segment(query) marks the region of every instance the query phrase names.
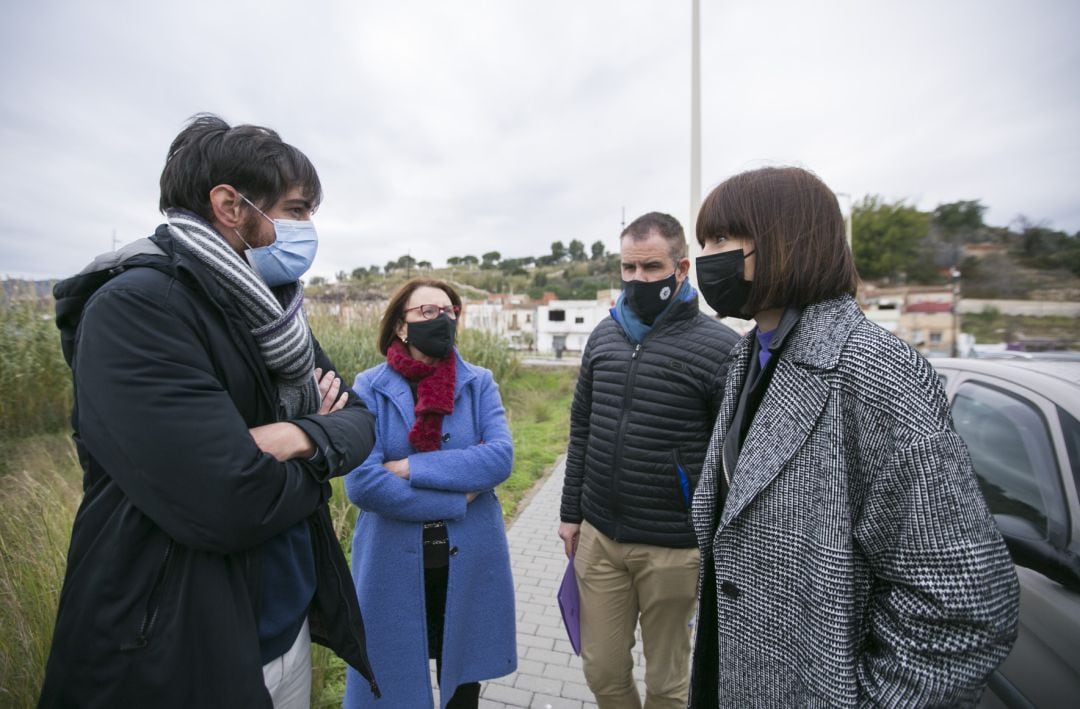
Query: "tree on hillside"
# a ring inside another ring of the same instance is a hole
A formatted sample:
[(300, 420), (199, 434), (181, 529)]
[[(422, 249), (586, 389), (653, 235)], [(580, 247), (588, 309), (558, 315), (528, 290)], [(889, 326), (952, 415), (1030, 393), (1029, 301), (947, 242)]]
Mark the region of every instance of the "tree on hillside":
[(983, 216), (987, 208), (981, 204), (979, 200), (970, 200), (941, 204), (933, 211), (933, 223), (949, 234), (954, 234), (975, 231), (984, 227)]
[(416, 265), (418, 268), (426, 270), (432, 270), (432, 263), (429, 261), (423, 260), (425, 261), (418, 261)]
[(559, 262), (565, 259), (567, 254), (566, 248), (562, 241), (556, 241), (551, 244), (551, 255), (554, 262)]
[(584, 243), (579, 240), (575, 239), (570, 241), (568, 249), (570, 258), (574, 261), (585, 261), (587, 257)]
[(353, 269), (351, 273), (351, 279), (355, 281), (360, 281), (366, 278), (369, 273), (367, 267), (358, 267)]
[(852, 207), (853, 250), (857, 268), (863, 279), (887, 279), (895, 281), (908, 277), (914, 277), (914, 272), (921, 271), (919, 262), (922, 255), (920, 244), (927, 235), (930, 221), (929, 215), (905, 204), (903, 200), (892, 203), (887, 202), (879, 195), (867, 195)]
[(481, 268), (490, 269), (495, 268), (501, 258), (501, 254), (497, 251), (484, 252), (481, 257), (482, 261)]
[(600, 260), (604, 258), (605, 252), (605, 247), (602, 241), (598, 240), (591, 245), (591, 258), (594, 260)]
[(466, 255), (461, 258), (461, 263), (470, 267), (476, 266), (479, 262), (479, 259), (475, 256), (470, 255)]
[(1020, 215), (1014, 222), (1019, 231), (1018, 237), (1013, 237), (1016, 244), (1012, 251), (1022, 259), (1025, 264), (1035, 268), (1050, 269), (1063, 267), (1080, 276), (1080, 236), (1071, 236), (1065, 232), (1051, 229), (1043, 223), (1032, 223), (1027, 217)]
[(308, 284), (310, 286), (318, 286), (325, 285), (327, 282), (326, 278), (321, 276), (312, 276)]
[[(967, 200), (941, 204), (933, 211), (931, 224), (937, 235), (948, 245), (947, 254), (943, 254), (938, 250), (938, 265), (958, 265), (962, 259), (963, 245), (966, 243), (985, 240), (983, 214), (987, 209), (977, 200)], [(940, 263), (942, 256), (946, 257), (947, 264)]]
[(388, 261), (383, 268), (384, 272), (388, 275), (392, 272), (397, 269), (397, 263), (394, 261)]
[(455, 267), (462, 264), (462, 259), (456, 256), (452, 256), (447, 259), (447, 264), (452, 267)]
[(380, 267), (374, 264), (370, 266), (368, 270), (371, 275), (378, 275), (380, 272)]

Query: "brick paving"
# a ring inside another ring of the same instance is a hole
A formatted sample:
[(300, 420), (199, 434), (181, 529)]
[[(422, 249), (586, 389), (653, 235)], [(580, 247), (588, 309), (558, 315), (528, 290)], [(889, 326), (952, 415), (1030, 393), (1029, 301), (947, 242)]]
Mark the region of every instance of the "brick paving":
[[(556, 595), (567, 561), (557, 534), (560, 500), (565, 464), (561, 458), (507, 531), (516, 593), (518, 670), (513, 674), (484, 682), (479, 705), (481, 709), (527, 708), (534, 709), (586, 709), (597, 707), (585, 682), (580, 659), (573, 652), (563, 626)], [(643, 668), (639, 637), (634, 651), (635, 665), (634, 673), (640, 693), (644, 697)]]

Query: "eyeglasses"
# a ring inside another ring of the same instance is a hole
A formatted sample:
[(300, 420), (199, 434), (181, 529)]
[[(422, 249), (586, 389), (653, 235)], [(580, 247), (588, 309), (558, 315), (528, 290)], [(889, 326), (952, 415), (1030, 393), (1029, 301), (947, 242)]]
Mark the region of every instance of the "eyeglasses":
[(446, 313), (451, 319), (456, 320), (461, 310), (460, 306), (455, 305), (447, 306), (440, 306), (432, 304), (425, 304), (403, 310), (406, 313), (413, 310), (419, 310), (422, 317), (427, 320), (432, 320), (442, 313)]

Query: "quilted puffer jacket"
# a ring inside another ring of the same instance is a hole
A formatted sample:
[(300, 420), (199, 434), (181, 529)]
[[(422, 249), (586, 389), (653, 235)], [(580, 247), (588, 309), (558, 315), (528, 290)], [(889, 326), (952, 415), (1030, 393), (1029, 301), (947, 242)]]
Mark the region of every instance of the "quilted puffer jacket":
[(696, 543), (688, 512), (722, 396), (730, 352), (739, 338), (733, 330), (700, 313), (696, 297), (675, 303), (640, 342), (634, 344), (614, 317), (605, 318), (595, 329), (587, 341), (573, 403), (561, 513), (562, 522), (579, 523), (584, 519), (614, 541), (678, 548), (693, 548)]

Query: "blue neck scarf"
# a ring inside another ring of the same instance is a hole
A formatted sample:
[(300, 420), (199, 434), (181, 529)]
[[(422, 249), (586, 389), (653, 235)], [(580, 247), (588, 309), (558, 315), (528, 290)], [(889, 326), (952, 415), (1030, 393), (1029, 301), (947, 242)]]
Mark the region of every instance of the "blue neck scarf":
[(644, 323), (625, 302), (625, 295), (621, 293), (614, 307), (609, 310), (613, 319), (621, 325), (631, 341), (635, 343), (642, 342), (652, 328), (656, 327), (669, 312), (675, 303), (679, 301), (689, 301), (697, 297), (697, 292), (690, 283), (690, 278), (685, 278), (676, 294), (665, 308), (657, 317), (651, 326)]

